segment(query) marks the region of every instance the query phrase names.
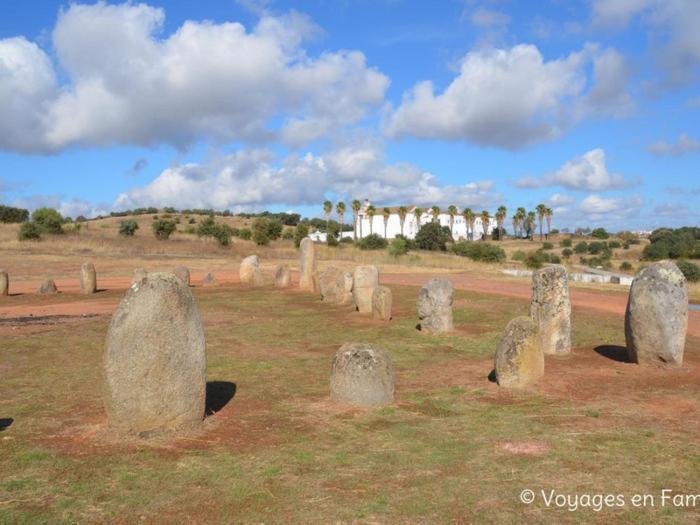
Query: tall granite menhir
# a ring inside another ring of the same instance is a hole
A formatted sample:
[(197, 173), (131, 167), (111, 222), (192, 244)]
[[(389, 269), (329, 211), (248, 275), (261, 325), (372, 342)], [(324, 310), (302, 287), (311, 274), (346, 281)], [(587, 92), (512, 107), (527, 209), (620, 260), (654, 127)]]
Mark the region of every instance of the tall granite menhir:
[(104, 402), (110, 426), (120, 432), (146, 437), (168, 431), (194, 427), (203, 421), (205, 410), (206, 372), (205, 341), (199, 311), (190, 290), (181, 280), (171, 273), (150, 273), (129, 288), (113, 317), (108, 331), (104, 356)]
[(571, 306), (569, 296), (568, 281), (566, 268), (560, 265), (552, 265), (533, 272), (532, 286), (531, 317), (537, 327), (537, 335), (541, 349), (545, 355), (565, 356), (571, 354)]
[(433, 278), (420, 289), (417, 306), (420, 323), (420, 330), (426, 332), (439, 333), (448, 332), (453, 329), (453, 318), (452, 307), (454, 295), (454, 291), (452, 283), (447, 278)]
[(96, 276), (95, 266), (90, 262), (86, 262), (81, 265), (80, 282), (81, 292), (85, 294), (91, 294), (96, 293), (97, 289)]
[(9, 296), (9, 276), (7, 272), (3, 270), (0, 270), (0, 296)]
[(300, 278), (299, 287), (303, 290), (314, 291), (315, 287), (314, 281), (317, 268), (315, 246), (312, 240), (307, 237), (302, 240), (300, 244)]
[(672, 366), (682, 366), (688, 320), (688, 291), (686, 278), (672, 261), (662, 261), (653, 264), (639, 272), (631, 284), (625, 319), (625, 332), (628, 357), (631, 362)]

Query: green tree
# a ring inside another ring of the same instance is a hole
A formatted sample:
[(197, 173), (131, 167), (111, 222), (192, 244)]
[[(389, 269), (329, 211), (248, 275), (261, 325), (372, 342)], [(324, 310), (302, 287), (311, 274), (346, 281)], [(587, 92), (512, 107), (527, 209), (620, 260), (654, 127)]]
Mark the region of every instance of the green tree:
[(301, 241), (308, 236), (309, 232), (308, 224), (300, 222), (297, 226), (295, 230), (294, 237), (294, 243), (297, 248), (299, 248)]
[(496, 220), (499, 234), (498, 237), (499, 240), (503, 240), (504, 232), (503, 225), (507, 215), (507, 208), (501, 204), (498, 209), (495, 215)]
[(431, 207), (432, 217), (432, 221), (435, 222), (439, 222), (439, 216), (441, 211), (439, 206), (436, 205)]
[(362, 226), (361, 222), (362, 221), (358, 221), (359, 213), (361, 208), (361, 204), (359, 200), (356, 199), (352, 201), (351, 207), (353, 216), (353, 240), (357, 240), (357, 233), (358, 223), (359, 222), (360, 234), (360, 238), (362, 235)]
[(483, 238), (484, 242), (487, 238), (488, 233), (488, 229), (490, 222), (490, 218), (491, 218), (489, 213), (487, 210), (483, 210), (480, 215), (483, 233)]
[(124, 220), (120, 222), (119, 234), (123, 236), (128, 237), (134, 236), (135, 232), (140, 228), (137, 222), (133, 220)]
[(346, 211), (346, 207), (345, 202), (341, 201), (337, 203), (336, 208), (336, 212), (338, 217), (338, 221), (340, 224), (340, 226), (341, 238), (344, 225), (344, 216)]
[(63, 230), (62, 226), (64, 219), (58, 211), (52, 208), (43, 207), (38, 209), (33, 212), (31, 218), (34, 223), (41, 229), (42, 233), (55, 234), (62, 234)]
[(462, 212), (463, 217), (467, 226), (467, 236), (468, 240), (473, 240), (474, 227), (475, 223), (476, 217), (475, 213), (473, 212), (471, 208), (464, 208)]
[(36, 223), (32, 222), (24, 222), (21, 226), (18, 232), (18, 240), (22, 241), (27, 240), (40, 240), (42, 231), (40, 227)]
[(369, 220), (370, 234), (371, 236), (373, 233), (373, 219), (376, 213), (376, 209), (374, 205), (369, 205), (367, 208), (366, 213)]
[(536, 209), (539, 223), (539, 226), (540, 242), (543, 238), (543, 225), (544, 219), (546, 212), (547, 207), (542, 203), (537, 205)]
[(386, 240), (387, 236), (387, 231), (388, 221), (391, 215), (391, 211), (389, 207), (384, 207), (382, 211), (383, 222), (384, 230), (384, 237)]
[(404, 233), (404, 227), (405, 221), (408, 211), (406, 207), (401, 205), (398, 209), (398, 214), (400, 222), (400, 228), (401, 234), (403, 237)]
[(449, 225), (450, 223), (450, 231), (453, 238), (454, 240), (454, 230), (453, 232), (455, 218), (458, 213), (458, 208), (454, 205), (449, 205), (447, 210), (450, 218)]
[(419, 232), (421, 228), (421, 219), (423, 212), (421, 208), (415, 207), (413, 213), (416, 221), (417, 227), (416, 225), (417, 232)]
[(152, 222), (152, 229), (156, 239), (161, 240), (167, 240), (176, 229), (176, 224), (173, 220), (165, 219), (159, 219)]
[(330, 200), (326, 200), (323, 204), (323, 213), (326, 219), (326, 232), (328, 227), (328, 223), (330, 219), (331, 214), (333, 210), (333, 205), (331, 201)]
[(446, 251), (446, 244), (452, 240), (448, 227), (443, 227), (433, 221), (422, 226), (415, 238), (415, 242), (417, 247), (424, 250), (442, 251)]

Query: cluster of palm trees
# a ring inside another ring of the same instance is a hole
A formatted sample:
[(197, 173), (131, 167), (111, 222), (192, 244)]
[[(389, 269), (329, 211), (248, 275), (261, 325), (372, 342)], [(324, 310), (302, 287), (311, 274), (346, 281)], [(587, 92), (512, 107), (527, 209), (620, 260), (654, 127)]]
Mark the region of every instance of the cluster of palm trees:
[[(526, 237), (533, 240), (537, 218), (539, 222), (539, 231), (540, 239), (549, 237), (553, 213), (552, 209), (543, 204), (539, 204), (534, 211), (527, 212), (525, 208), (519, 207), (512, 218), (513, 231), (514, 237)], [(468, 240), (474, 240), (474, 228), (477, 218), (481, 220), (484, 241), (491, 218), (489, 211), (485, 210), (477, 214), (470, 208), (464, 208), (461, 213), (466, 223)], [(497, 210), (493, 216), (496, 222), (499, 240), (503, 239), (505, 235), (504, 225), (507, 215), (507, 208), (502, 205)], [(449, 217), (450, 231), (453, 235), (455, 218), (460, 214), (456, 205), (449, 205), (446, 210)], [(346, 210), (345, 203), (341, 201), (334, 206), (342, 232)], [(401, 235), (404, 235), (404, 225), (409, 212), (407, 206), (399, 206), (397, 212), (400, 221)], [(366, 208), (365, 212), (369, 220), (370, 234), (373, 234), (374, 217), (378, 211), (376, 207), (370, 204)], [(353, 223), (356, 224), (362, 205), (356, 198), (351, 204)], [(384, 235), (386, 239), (388, 222), (392, 213), (390, 208), (384, 207), (381, 211), (383, 219)], [(323, 211), (328, 224), (333, 211), (333, 203), (327, 199), (323, 204)], [(427, 211), (415, 206), (413, 214), (420, 230), (420, 219)], [(432, 222), (437, 222), (442, 209), (438, 206), (431, 206)], [(547, 225), (547, 233), (543, 235), (543, 227), (545, 220)], [(360, 230), (359, 235), (362, 239), (362, 221), (359, 225)], [(353, 231), (353, 238), (357, 239), (356, 227)]]

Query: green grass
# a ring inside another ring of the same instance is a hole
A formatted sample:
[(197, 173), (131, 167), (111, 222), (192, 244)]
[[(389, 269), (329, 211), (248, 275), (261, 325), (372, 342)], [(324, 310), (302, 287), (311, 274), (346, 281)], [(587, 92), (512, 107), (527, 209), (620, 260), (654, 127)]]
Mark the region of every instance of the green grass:
[[(395, 320), (384, 326), (342, 307), (323, 306), (311, 294), (225, 287), (195, 291), (205, 325), (209, 380), (235, 382), (237, 395), (217, 414), (206, 421), (201, 432), (184, 438), (150, 442), (118, 441), (105, 429), (100, 394), (100, 365), (109, 318), (87, 319), (77, 326), (57, 325), (40, 332), (3, 336), (0, 389), (0, 417), (13, 417), (13, 424), (0, 433), (0, 523), (152, 522), (159, 523), (318, 523), (341, 522), (393, 523), (697, 523), (699, 509), (659, 508), (572, 512), (519, 503), (518, 496), (523, 488), (555, 490), (565, 493), (658, 493), (662, 487), (694, 494), (700, 474), (696, 435), (637, 415), (634, 406), (614, 417), (599, 398), (586, 402), (534, 392), (510, 394), (486, 380), (500, 332), (511, 317), (528, 313), (526, 301), (457, 292), (456, 334), (444, 336), (421, 334), (415, 330), (416, 287), (394, 287)], [(328, 402), (328, 380), (333, 353), (346, 341), (368, 341), (389, 351), (397, 369), (396, 403), (372, 410), (342, 410)], [(621, 317), (576, 311), (573, 340), (578, 351), (621, 341)], [(499, 443), (525, 441), (544, 443), (550, 450), (540, 456), (510, 455), (497, 448)], [(691, 339), (686, 352), (699, 352), (700, 342)], [(697, 404), (698, 388), (682, 392)], [(671, 387), (656, 386), (658, 394), (674, 393)]]

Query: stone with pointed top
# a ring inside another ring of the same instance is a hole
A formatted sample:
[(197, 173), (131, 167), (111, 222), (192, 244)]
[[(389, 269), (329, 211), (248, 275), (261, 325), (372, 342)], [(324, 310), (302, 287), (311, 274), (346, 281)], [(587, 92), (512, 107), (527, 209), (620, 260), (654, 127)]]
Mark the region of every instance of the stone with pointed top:
[(497, 348), (495, 359), (495, 367), (496, 379), (499, 385), (508, 388), (520, 388), (529, 386), (537, 382), (544, 375), (544, 354), (539, 344), (539, 339), (537, 333), (537, 325), (530, 317), (522, 316), (510, 321), (506, 327)]

